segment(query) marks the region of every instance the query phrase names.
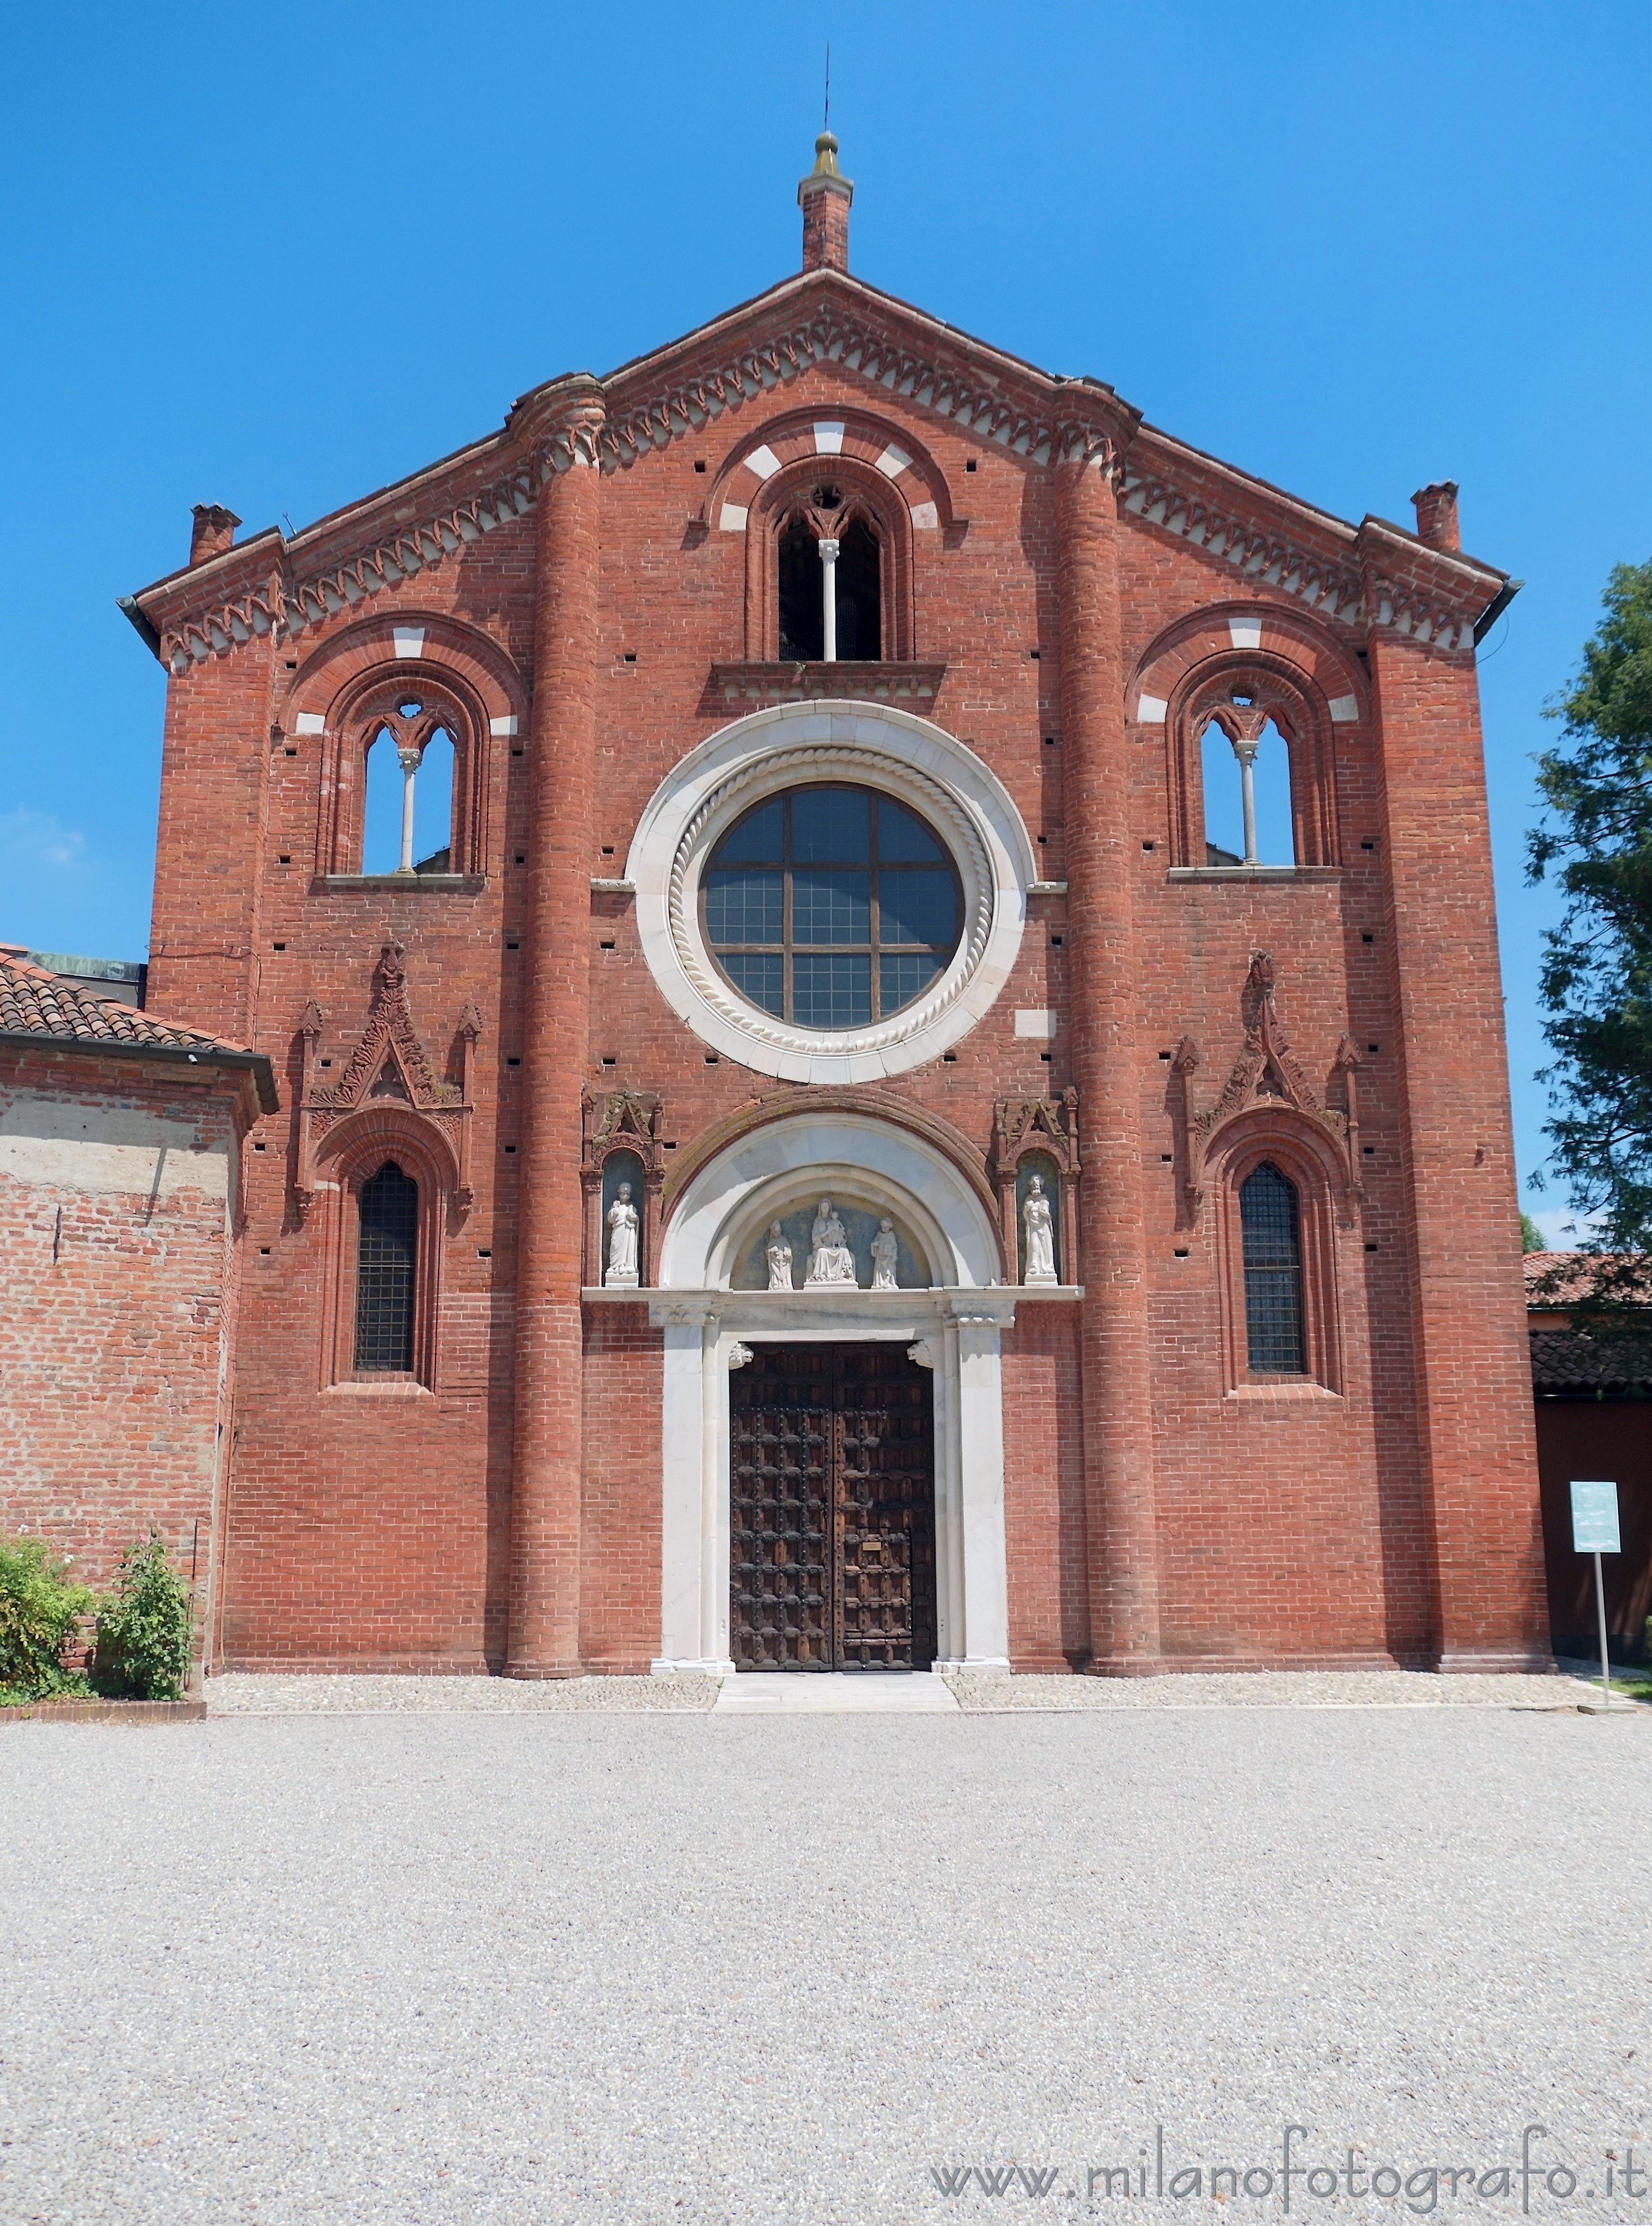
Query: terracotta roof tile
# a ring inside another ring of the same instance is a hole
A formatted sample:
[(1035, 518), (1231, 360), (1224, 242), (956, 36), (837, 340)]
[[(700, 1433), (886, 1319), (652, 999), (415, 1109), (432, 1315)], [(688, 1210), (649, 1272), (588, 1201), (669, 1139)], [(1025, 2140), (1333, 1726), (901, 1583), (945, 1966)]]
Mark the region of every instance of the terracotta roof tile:
[(1578, 1251), (1527, 1252), (1523, 1263), (1528, 1306), (1542, 1309), (1565, 1309), (1579, 1303), (1595, 1288), (1604, 1272), (1611, 1299), (1618, 1304), (1636, 1302), (1638, 1281), (1648, 1302), (1652, 1303), (1652, 1257), (1630, 1254), (1592, 1254)]
[(9, 952), (0, 951), (0, 1031), (84, 1044), (101, 1042), (130, 1046), (214, 1052), (242, 1049), (208, 1034), (175, 1024), (118, 1000), (102, 997), (72, 981), (62, 979)]

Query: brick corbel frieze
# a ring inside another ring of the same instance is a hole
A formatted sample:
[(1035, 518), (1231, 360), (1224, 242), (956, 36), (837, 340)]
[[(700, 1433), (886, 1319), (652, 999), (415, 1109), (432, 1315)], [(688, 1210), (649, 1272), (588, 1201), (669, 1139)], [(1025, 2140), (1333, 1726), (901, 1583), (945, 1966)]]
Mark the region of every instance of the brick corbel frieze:
[(581, 1176), (584, 1197), (585, 1263), (582, 1280), (588, 1287), (601, 1282), (601, 1197), (607, 1160), (620, 1153), (636, 1158), (643, 1171), (642, 1223), (639, 1269), (640, 1285), (650, 1288), (655, 1280), (665, 1164), (662, 1129), (664, 1100), (657, 1094), (621, 1088), (596, 1095), (588, 1088), (581, 1094), (582, 1129)]
[(1020, 1234), (1017, 1225), (1017, 1185), (1021, 1165), (1028, 1156), (1045, 1156), (1053, 1161), (1058, 1175), (1063, 1281), (1069, 1285), (1082, 1283), (1077, 1205), (1077, 1182), (1080, 1172), (1077, 1090), (1069, 1085), (1058, 1099), (1007, 1099), (995, 1101), (989, 1167), (997, 1191), (1001, 1243), (1007, 1262), (1020, 1262)]
[(580, 462), (613, 471), (791, 381), (816, 365), (833, 365), (1038, 465), (1099, 449), (1120, 458), (1134, 436), (1141, 415), (1097, 381), (1054, 379), (984, 347), (972, 352), (919, 312), (843, 280), (813, 280), (794, 299), (768, 299), (739, 332), (714, 328), (666, 353), (677, 360), (662, 385), (658, 357), (624, 378), (605, 381), (578, 372), (531, 391), (514, 405), (504, 429), (445, 466), (373, 498), (354, 514), (289, 540), (274, 530), (143, 591), (133, 601), (157, 638), (159, 658), (176, 674), (259, 637), (289, 638), (394, 588), (531, 509), (545, 477)]
[(816, 366), (837, 368), (1034, 463), (1046, 464), (1067, 452), (1075, 426), (1094, 427), (1119, 452), (1128, 448), (1141, 415), (1099, 381), (1054, 378), (987, 347), (970, 344), (912, 307), (839, 276), (810, 275), (761, 299), (747, 315), (707, 329), (607, 383), (610, 417), (603, 444), (605, 467), (622, 468), (748, 403), (776, 391)]
[[(396, 489), (372, 504), (378, 515), (305, 532), (290, 542), (277, 531), (266, 531), (217, 558), (162, 582), (133, 599), (158, 638), (157, 656), (176, 676), (257, 638), (289, 639), (414, 577), (532, 508), (535, 486), (531, 462), (502, 435), (496, 435), (461, 467), (445, 469), (425, 493), (423, 513), (406, 516), (407, 504), (391, 505)], [(480, 489), (473, 483), (481, 468), (489, 473)]]
[(321, 1083), (318, 1053), (325, 1017), (314, 1000), (308, 1001), (299, 1021), (298, 1144), (293, 1182), (294, 1202), (302, 1222), (316, 1200), (318, 1161), (328, 1138), (341, 1139), (353, 1116), (369, 1110), (391, 1111), (440, 1139), (454, 1178), (448, 1201), (461, 1219), (474, 1204), (470, 1173), (471, 1117), (475, 1105), (475, 1049), (483, 1025), (473, 1004), (467, 1003), (456, 1026), (461, 1078), (455, 1084), (436, 1078), (413, 1021), (407, 999), (403, 945), (393, 939), (384, 944), (375, 970), (368, 1016), (340, 1081)]
[(1452, 551), (1433, 549), (1387, 520), (1368, 516), (1358, 529), (1354, 548), (1363, 573), (1363, 599), (1367, 626), (1385, 628), (1438, 650), (1470, 656), (1491, 614), (1505, 606), (1519, 585), (1501, 570)]
[(1192, 1038), (1184, 1037), (1172, 1058), (1169, 1105), (1175, 1133), (1179, 1228), (1198, 1228), (1204, 1202), (1204, 1170), (1212, 1146), (1230, 1122), (1258, 1107), (1287, 1106), (1322, 1132), (1332, 1145), (1342, 1174), (1341, 1213), (1347, 1226), (1357, 1221), (1363, 1202), (1355, 1071), (1359, 1064), (1351, 1040), (1342, 1035), (1332, 1064), (1343, 1077), (1348, 1111), (1331, 1108), (1322, 1100), (1286, 1037), (1275, 1002), (1277, 968), (1270, 952), (1254, 952), (1241, 1002), (1246, 1027), (1241, 1049), (1218, 1098), (1203, 1114), (1192, 1110), (1192, 1078), (1202, 1061)]

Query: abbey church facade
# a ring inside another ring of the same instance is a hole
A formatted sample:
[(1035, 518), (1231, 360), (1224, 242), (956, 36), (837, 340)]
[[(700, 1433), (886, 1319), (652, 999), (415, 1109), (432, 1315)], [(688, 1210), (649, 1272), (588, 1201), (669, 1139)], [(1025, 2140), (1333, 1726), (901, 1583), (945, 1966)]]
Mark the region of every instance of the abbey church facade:
[[(241, 1143), (219, 1446), (202, 1492), (213, 1665), (514, 1674), (949, 1667), (1131, 1673), (1253, 1666), (1533, 1667), (1547, 1655), (1537, 1478), (1473, 647), (1511, 585), (1458, 546), (1454, 487), (1424, 489), (1414, 527), (1342, 521), (1160, 432), (1105, 384), (1051, 377), (872, 288), (848, 270), (849, 188), (827, 137), (802, 188), (804, 268), (751, 302), (607, 377), (560, 376), (522, 398), (497, 433), (289, 538), (200, 508), (190, 563), (128, 606), (170, 677), (148, 1004), (175, 1025), (261, 1054), (275, 1084)], [(1275, 752), (1286, 831), (1263, 843), (1255, 785)], [(1206, 824), (1210, 767), (1231, 775), (1236, 835)], [(380, 783), (400, 841), (372, 849)]]

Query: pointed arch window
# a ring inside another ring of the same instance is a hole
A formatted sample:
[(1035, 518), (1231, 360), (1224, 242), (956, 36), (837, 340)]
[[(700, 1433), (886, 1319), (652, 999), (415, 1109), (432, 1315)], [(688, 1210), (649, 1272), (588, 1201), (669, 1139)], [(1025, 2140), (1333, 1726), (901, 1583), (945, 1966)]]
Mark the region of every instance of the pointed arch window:
[(446, 874), (451, 871), (455, 758), (454, 738), (437, 710), (410, 696), (386, 711), (367, 747), (361, 871), (365, 874)]
[(779, 657), (802, 662), (880, 661), (883, 655), (883, 549), (879, 525), (862, 504), (836, 484), (811, 487), (780, 526), (776, 551)]
[(1249, 1371), (1254, 1375), (1301, 1375), (1306, 1372), (1304, 1315), (1300, 1200), (1296, 1186), (1269, 1160), (1255, 1166), (1240, 1186), (1240, 1209)]
[(419, 1186), (394, 1159), (387, 1159), (361, 1186), (359, 1193), (354, 1364), (357, 1373), (412, 1373), (414, 1365), (414, 1326), (419, 1212)]
[(1280, 658), (1255, 652), (1241, 664), (1224, 658), (1196, 670), (1166, 709), (1172, 864), (1179, 868), (1233, 870), (1324, 868), (1340, 862), (1334, 733), (1347, 739), (1354, 728), (1345, 714), (1354, 699), (1339, 695), (1341, 727), (1335, 727), (1331, 706), (1306, 675), (1293, 671)]

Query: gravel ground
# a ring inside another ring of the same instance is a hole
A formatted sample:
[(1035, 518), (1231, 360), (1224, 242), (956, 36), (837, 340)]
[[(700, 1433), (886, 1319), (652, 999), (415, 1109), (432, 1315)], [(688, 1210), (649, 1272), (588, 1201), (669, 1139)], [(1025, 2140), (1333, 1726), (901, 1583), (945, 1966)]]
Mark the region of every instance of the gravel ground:
[(1179, 1674), (1152, 1678), (1100, 1678), (1069, 1676), (1018, 1676), (1011, 1677), (963, 1674), (947, 1679), (963, 1708), (974, 1712), (1232, 1708), (1491, 1707), (1503, 1708), (1574, 1708), (1592, 1695), (1568, 1675), (1440, 1675), (1388, 1670)]
[(653, 1712), (709, 1711), (715, 1703), (716, 1682), (702, 1676), (591, 1677), (541, 1682), (516, 1681), (499, 1677), (348, 1675), (257, 1675), (232, 1673), (207, 1679), (202, 1686), (211, 1715), (315, 1714), (535, 1714), (585, 1711)]
[[(1202, 1674), (1147, 1679), (1100, 1679), (1068, 1676), (953, 1676), (945, 1680), (963, 1709), (971, 1713), (1237, 1707), (1488, 1706), (1505, 1708), (1572, 1708), (1600, 1697), (1598, 1683), (1591, 1695), (1574, 1676), (1438, 1676), (1389, 1671)], [(203, 1688), (212, 1715), (311, 1714), (536, 1714), (575, 1711), (705, 1712), (714, 1708), (720, 1687), (705, 1677), (596, 1677), (540, 1683), (497, 1678), (347, 1675), (259, 1676), (233, 1673), (209, 1679)]]
[[(168, 1729), (19, 1725), (0, 1752), (0, 2220), (43, 2225), (540, 2226), (540, 2222), (878, 2226), (974, 2216), (1274, 2217), (1282, 2127), (1300, 2165), (1351, 2176), (1317, 2201), (1296, 2181), (1291, 2216), (1522, 2217), (1520, 2180), (1449, 2199), (1429, 2171), (1516, 2167), (1531, 2124), (1533, 2216), (1649, 2220), (1652, 2197), (1606, 2197), (1604, 2156), (1652, 2143), (1646, 1851), (1652, 1840), (1652, 1713), (1124, 1708), (1021, 1716), (599, 1717), (572, 1708), (524, 1714), (243, 1715)], [(1168, 2198), (1178, 2172), (1249, 2170), (1251, 2195)], [(946, 2198), (930, 2177), (978, 2166), (986, 2188), (1018, 2164), (1027, 2178)], [(1147, 2201), (1127, 2197), (1090, 2171), (1147, 2168)]]

